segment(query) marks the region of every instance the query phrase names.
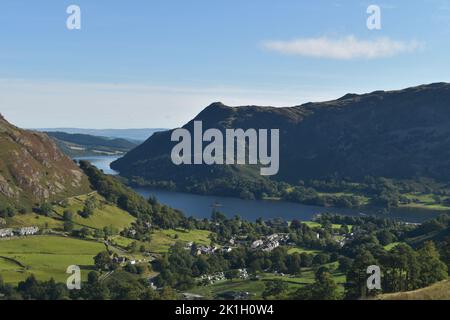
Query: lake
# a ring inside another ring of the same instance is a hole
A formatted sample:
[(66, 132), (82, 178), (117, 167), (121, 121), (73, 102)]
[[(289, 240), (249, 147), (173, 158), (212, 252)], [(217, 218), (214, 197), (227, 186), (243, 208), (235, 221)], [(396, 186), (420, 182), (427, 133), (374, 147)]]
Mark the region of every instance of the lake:
[[(134, 190), (146, 198), (150, 196), (155, 196), (161, 203), (180, 210), (184, 212), (186, 216), (192, 216), (199, 219), (206, 218), (210, 218), (213, 209), (215, 208), (230, 217), (238, 215), (247, 220), (253, 221), (259, 218), (268, 219), (281, 217), (286, 220), (298, 219), (305, 221), (309, 221), (316, 215), (322, 213), (330, 213), (355, 216), (359, 216), (371, 213), (355, 209), (326, 208), (324, 207), (305, 205), (282, 201), (256, 200), (245, 200), (234, 198), (215, 196), (205, 196), (157, 189), (145, 188), (134, 188)], [(438, 214), (423, 210), (405, 209), (395, 209), (387, 217), (413, 223), (419, 223), (437, 216)], [(85, 160), (89, 161), (107, 174), (119, 174), (108, 166), (118, 157), (114, 156), (97, 156), (91, 157), (76, 158), (79, 160)]]
[(96, 166), (97, 168), (101, 170), (106, 174), (112, 175), (116, 175), (119, 173), (110, 168), (110, 164), (114, 161), (118, 159), (120, 157), (114, 156), (88, 156), (84, 157), (75, 157), (74, 160), (81, 161), (79, 160), (84, 160), (89, 162)]

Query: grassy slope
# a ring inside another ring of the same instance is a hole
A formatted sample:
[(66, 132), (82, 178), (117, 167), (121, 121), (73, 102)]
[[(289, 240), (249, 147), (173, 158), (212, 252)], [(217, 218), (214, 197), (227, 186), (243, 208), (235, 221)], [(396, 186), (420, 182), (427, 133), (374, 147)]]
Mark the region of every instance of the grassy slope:
[(82, 227), (86, 227), (94, 229), (102, 229), (105, 227), (113, 226), (119, 230), (122, 230), (130, 225), (135, 221), (135, 218), (125, 211), (113, 205), (106, 202), (104, 198), (96, 193), (92, 193), (89, 195), (94, 195), (98, 201), (102, 203), (101, 207), (95, 210), (93, 215), (88, 218), (81, 217), (77, 212), (83, 209), (84, 205), (84, 202), (88, 196), (87, 194), (75, 197), (69, 198), (67, 207), (63, 207), (58, 205), (54, 206), (54, 215), (47, 217), (32, 213), (24, 214), (18, 214), (11, 218), (7, 218), (8, 227), (37, 226), (42, 229), (47, 228), (58, 230), (63, 230), (63, 224), (62, 217), (65, 210), (70, 210), (73, 214), (73, 221), (76, 229), (80, 229)]
[(399, 293), (379, 295), (378, 299), (385, 300), (450, 300), (450, 279), (433, 285), (432, 286), (414, 291)]
[(86, 271), (92, 268), (94, 263), (93, 258), (99, 252), (105, 250), (105, 246), (101, 243), (70, 238), (54, 236), (33, 236), (35, 237), (21, 238), (10, 240), (0, 240), (0, 257), (5, 257), (13, 260), (8, 260), (0, 258), (0, 273), (5, 281), (9, 283), (16, 283), (23, 280), (33, 273), (39, 280), (46, 280), (52, 278), (60, 282), (65, 282), (68, 276), (65, 272), (69, 265), (79, 265), (82, 269), (82, 276), (84, 280), (88, 276)]
[(118, 229), (122, 230), (127, 227), (136, 220), (135, 218), (125, 211), (117, 207), (106, 202), (104, 198), (96, 193), (89, 194), (95, 196), (101, 204), (101, 206), (95, 210), (93, 215), (88, 218), (84, 218), (77, 214), (79, 211), (83, 210), (85, 200), (87, 199), (89, 195), (85, 195), (74, 197), (68, 199), (68, 205), (66, 208), (59, 206), (55, 206), (55, 211), (59, 217), (62, 217), (64, 211), (68, 210), (73, 213), (73, 221), (76, 225), (89, 227), (95, 229), (101, 229), (105, 227), (113, 226)]

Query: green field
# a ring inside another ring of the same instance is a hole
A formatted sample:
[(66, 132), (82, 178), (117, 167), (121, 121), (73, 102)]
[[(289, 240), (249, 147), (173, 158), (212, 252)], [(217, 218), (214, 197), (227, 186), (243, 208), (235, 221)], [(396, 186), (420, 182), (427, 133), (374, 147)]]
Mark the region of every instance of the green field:
[(160, 254), (168, 252), (169, 248), (177, 242), (182, 242), (184, 243), (193, 242), (200, 245), (209, 245), (211, 241), (209, 237), (212, 232), (203, 230), (194, 230), (171, 229), (167, 230), (159, 230), (152, 232), (150, 241), (146, 242), (138, 241), (120, 236), (115, 236), (111, 238), (111, 242), (115, 245), (123, 248), (127, 247), (134, 242), (136, 242), (139, 248), (142, 244), (149, 252)]
[[(418, 202), (414, 202), (407, 204), (401, 205), (402, 208), (411, 208), (431, 210), (438, 211), (450, 211), (450, 207), (445, 205), (441, 203), (436, 202), (435, 195), (430, 194), (409, 193), (411, 194), (404, 194), (404, 196), (411, 200), (418, 200)], [(440, 197), (441, 201), (444, 201), (448, 199), (448, 197)]]
[(389, 251), (393, 249), (397, 246), (403, 243), (401, 242), (396, 242), (392, 243), (386, 246), (384, 246), (384, 249), (387, 251)]
[[(7, 240), (0, 240), (0, 273), (6, 283), (16, 283), (23, 280), (33, 273), (40, 280), (47, 280), (53, 277), (56, 281), (65, 282), (68, 276), (65, 272), (68, 266), (73, 265), (77, 265), (86, 271), (93, 268), (93, 257), (98, 253), (106, 249), (102, 243), (55, 236), (36, 236), (32, 237)], [(87, 272), (82, 272), (83, 279), (87, 278)]]
[[(321, 227), (323, 226), (319, 223), (312, 221), (304, 221), (306, 222), (301, 222), (307, 225), (311, 228), (314, 228)], [(333, 231), (334, 230), (339, 230), (342, 226), (342, 224), (332, 224)], [(349, 230), (352, 231), (353, 227), (352, 225), (348, 225)]]
[(86, 200), (89, 195), (84, 195), (68, 199), (68, 207), (55, 206), (54, 210), (60, 219), (65, 211), (68, 210), (73, 213), (73, 221), (75, 225), (87, 227), (95, 229), (102, 229), (106, 227), (112, 226), (116, 228), (120, 231), (131, 225), (136, 219), (125, 211), (105, 201), (105, 199), (96, 193), (92, 193), (91, 195), (95, 196), (101, 205), (94, 212), (90, 217), (86, 218), (81, 217), (78, 212), (83, 210), (85, 200)]
[(200, 230), (191, 230), (189, 231), (177, 229), (176, 230), (170, 229), (172, 230), (159, 230), (152, 233), (150, 243), (147, 248), (152, 252), (157, 253), (163, 253), (167, 252), (170, 247), (178, 241), (187, 243), (190, 242), (194, 242), (201, 245), (209, 245), (211, 241), (208, 237), (211, 233), (210, 231)]
[(320, 250), (304, 249), (306, 248), (297, 247), (293, 247), (288, 249), (288, 254), (293, 254), (297, 253), (301, 254), (302, 253), (313, 254), (315, 255), (321, 252)]
[(16, 228), (23, 227), (36, 226), (43, 230), (48, 228), (58, 230), (62, 230), (63, 226), (63, 221), (58, 218), (48, 217), (40, 215), (33, 213), (29, 213), (27, 214), (18, 214), (11, 218), (7, 218), (8, 227)]
[[(207, 298), (215, 298), (215, 296), (222, 293), (231, 291), (238, 292), (247, 292), (251, 293), (253, 299), (261, 299), (261, 295), (265, 288), (265, 282), (272, 280), (282, 280), (288, 284), (288, 292), (293, 293), (298, 289), (306, 285), (314, 283), (314, 271), (310, 269), (303, 269), (302, 274), (300, 277), (267, 273), (259, 274), (257, 280), (232, 280), (234, 281), (226, 280), (218, 282), (211, 285), (197, 287), (189, 291), (189, 292), (201, 295)], [(332, 273), (335, 282), (339, 284), (339, 290), (342, 294), (344, 291), (345, 275), (335, 271)], [(330, 264), (330, 266), (334, 266), (336, 264)]]
[[(21, 227), (36, 226), (42, 229), (46, 229), (63, 230), (63, 222), (62, 217), (65, 210), (72, 212), (75, 229), (79, 229), (83, 227), (87, 227), (93, 229), (101, 229), (112, 226), (120, 231), (131, 225), (136, 219), (125, 211), (105, 201), (105, 199), (96, 193), (91, 194), (74, 197), (67, 199), (67, 206), (63, 207), (59, 205), (54, 205), (54, 213), (48, 217), (32, 213), (22, 214), (18, 214), (11, 218), (7, 218), (7, 223), (8, 227), (16, 228)], [(95, 196), (100, 205), (90, 217), (84, 218), (77, 213), (83, 210), (85, 201), (89, 195)]]

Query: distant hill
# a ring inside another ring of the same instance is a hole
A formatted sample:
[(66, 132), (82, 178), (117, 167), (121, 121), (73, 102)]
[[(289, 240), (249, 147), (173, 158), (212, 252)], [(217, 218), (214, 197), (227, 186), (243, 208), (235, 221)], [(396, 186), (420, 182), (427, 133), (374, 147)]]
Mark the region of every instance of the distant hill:
[(87, 178), (73, 161), (63, 154), (52, 140), (44, 133), (19, 129), (8, 122), (0, 115), (0, 208), (8, 206), (29, 208), (35, 204), (53, 200), (58, 200), (70, 196), (82, 194), (90, 191), (89, 183)]
[[(273, 179), (296, 184), (299, 180), (316, 179), (325, 179), (331, 177), (359, 180), (367, 176), (405, 179), (423, 177), (433, 178), (440, 181), (449, 181), (450, 174), (450, 83), (437, 83), (395, 91), (378, 91), (363, 95), (349, 94), (337, 100), (318, 103), (309, 103), (298, 106), (282, 108), (251, 106), (230, 107), (220, 103), (210, 105), (183, 127), (192, 132), (194, 120), (202, 120), (204, 129), (217, 128), (223, 131), (228, 128), (280, 129), (280, 172)], [(260, 177), (256, 166), (176, 166), (171, 162), (170, 153), (175, 143), (171, 141), (171, 130), (155, 134), (144, 143), (112, 164), (112, 168), (119, 171), (124, 176), (142, 181), (170, 181), (182, 186), (193, 185), (197, 183), (214, 185), (214, 181), (235, 181), (235, 186), (247, 183), (262, 184), (268, 179)]]
[(384, 294), (377, 297), (377, 299), (384, 300), (450, 300), (450, 279), (433, 285), (432, 286), (414, 291), (397, 293), (389, 294)]
[(137, 144), (128, 140), (120, 138), (112, 138), (95, 136), (83, 134), (70, 134), (63, 132), (45, 132), (52, 138), (53, 138), (63, 152), (70, 157), (92, 156), (99, 155), (119, 155), (123, 154), (137, 146)]
[(69, 128), (43, 128), (39, 129), (34, 129), (42, 132), (62, 132), (72, 134), (82, 134), (96, 136), (111, 138), (116, 138), (125, 139), (137, 143), (143, 142), (153, 135), (156, 132), (164, 131), (168, 129), (151, 128), (146, 129), (91, 129)]

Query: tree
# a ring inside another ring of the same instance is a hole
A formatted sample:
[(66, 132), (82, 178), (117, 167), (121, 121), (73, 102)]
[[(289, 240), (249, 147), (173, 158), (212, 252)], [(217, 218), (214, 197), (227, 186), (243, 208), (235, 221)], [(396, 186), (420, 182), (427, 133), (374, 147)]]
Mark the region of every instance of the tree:
[(110, 256), (108, 252), (104, 251), (102, 252), (101, 252), (94, 257), (94, 262), (96, 267), (100, 270), (109, 270), (112, 264), (112, 261)]
[(237, 279), (239, 276), (239, 271), (237, 270), (229, 270), (225, 272), (225, 276), (227, 280), (233, 281), (233, 279)]
[(49, 216), (53, 211), (53, 207), (50, 203), (46, 202), (40, 206), (39, 211), (42, 215)]
[(338, 286), (335, 282), (332, 276), (329, 272), (323, 271), (325, 272), (318, 272), (316, 276), (315, 282), (309, 288), (309, 295), (306, 300), (339, 300), (341, 297), (338, 291)]
[(67, 210), (65, 210), (63, 214), (63, 220), (66, 221), (72, 221), (73, 219), (73, 213), (71, 211)]
[(285, 281), (281, 280), (275, 280), (271, 281), (267, 281), (265, 284), (265, 289), (262, 294), (263, 299), (267, 300), (270, 297), (276, 297), (282, 295), (288, 289), (288, 285)]
[(441, 245), (440, 250), (442, 259), (447, 265), (449, 273), (450, 275), (450, 236), (446, 238)]
[(367, 281), (368, 277), (367, 272), (367, 268), (372, 265), (378, 265), (377, 261), (374, 257), (369, 251), (365, 250), (361, 250), (357, 255), (347, 275), (346, 292), (346, 297), (349, 299), (354, 299), (365, 298), (371, 294), (367, 287)]
[(69, 233), (73, 231), (74, 227), (74, 225), (72, 221), (70, 220), (66, 220), (68, 221), (64, 221), (64, 226), (63, 224), (64, 230), (65, 232), (69, 232)]
[(80, 232), (78, 232), (80, 237), (83, 238), (87, 238), (91, 235), (91, 231), (88, 228), (84, 227), (83, 228), (78, 231)]
[(80, 215), (85, 218), (87, 218), (92, 215), (99, 205), (97, 198), (94, 196), (90, 196), (86, 199), (84, 207)]
[(382, 230), (377, 233), (377, 237), (381, 245), (385, 246), (395, 241), (395, 236), (389, 231), (385, 229), (383, 230)]
[(338, 270), (344, 273), (347, 273), (350, 269), (353, 261), (352, 260), (352, 259), (345, 256), (340, 256), (338, 259), (339, 265), (338, 269), (340, 269)]
[(289, 274), (296, 275), (300, 275), (301, 273), (301, 259), (300, 254), (296, 253), (287, 256), (286, 260), (286, 264)]
[(440, 260), (440, 256), (435, 244), (431, 241), (425, 243), (423, 247), (418, 251), (418, 259), (420, 267), (420, 274), (419, 279), (421, 287), (425, 287), (435, 283), (443, 280), (447, 278), (448, 272), (447, 265)]

